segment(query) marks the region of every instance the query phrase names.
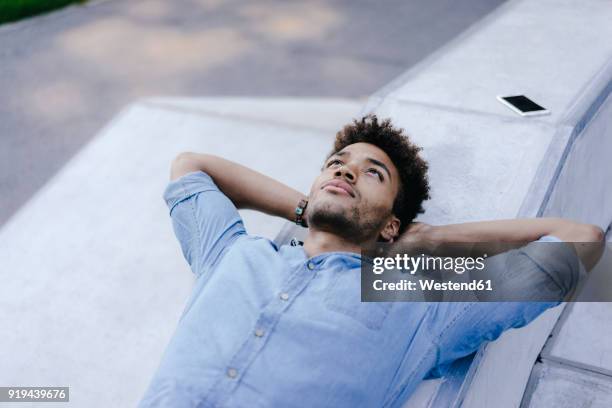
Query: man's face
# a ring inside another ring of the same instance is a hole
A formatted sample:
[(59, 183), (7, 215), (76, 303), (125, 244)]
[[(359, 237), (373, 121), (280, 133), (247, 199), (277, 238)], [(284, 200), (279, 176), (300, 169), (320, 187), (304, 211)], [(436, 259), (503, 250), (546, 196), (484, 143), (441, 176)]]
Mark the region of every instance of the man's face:
[(399, 228), (399, 221), (392, 213), (393, 204), (399, 190), (400, 182), (397, 170), (385, 152), (374, 145), (367, 143), (354, 143), (331, 156), (323, 165), (322, 172), (315, 180), (311, 188), (307, 212), (307, 221), (310, 227), (334, 233), (354, 242), (359, 243), (378, 238), (379, 234), (387, 241)]

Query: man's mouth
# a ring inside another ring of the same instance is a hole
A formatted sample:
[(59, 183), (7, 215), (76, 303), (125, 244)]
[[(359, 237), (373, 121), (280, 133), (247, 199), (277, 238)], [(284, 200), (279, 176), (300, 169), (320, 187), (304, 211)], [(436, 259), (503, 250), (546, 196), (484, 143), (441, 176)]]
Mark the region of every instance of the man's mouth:
[(340, 194), (349, 195), (347, 196), (355, 197), (355, 193), (352, 187), (347, 183), (341, 180), (335, 179), (337, 180), (332, 180), (328, 182), (323, 185), (322, 189)]

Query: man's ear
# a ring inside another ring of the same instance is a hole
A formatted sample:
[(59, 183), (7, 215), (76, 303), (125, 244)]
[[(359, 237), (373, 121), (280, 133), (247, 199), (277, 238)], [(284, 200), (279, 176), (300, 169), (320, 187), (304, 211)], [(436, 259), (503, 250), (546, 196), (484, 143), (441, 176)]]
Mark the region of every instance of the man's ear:
[(387, 242), (392, 243), (399, 235), (399, 230), (401, 223), (399, 219), (393, 214), (383, 229), (380, 234), (383, 240)]

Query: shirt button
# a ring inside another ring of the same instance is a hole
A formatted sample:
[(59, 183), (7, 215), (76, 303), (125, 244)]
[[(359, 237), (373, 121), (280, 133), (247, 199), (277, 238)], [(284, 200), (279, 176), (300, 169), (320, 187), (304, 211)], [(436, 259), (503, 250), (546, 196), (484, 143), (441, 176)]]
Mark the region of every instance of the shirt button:
[(256, 329), (254, 333), (256, 337), (262, 337), (264, 334), (264, 330), (260, 329)]
[(313, 270), (315, 267), (314, 263), (310, 262), (309, 261), (307, 265), (308, 269)]
[(238, 374), (237, 370), (234, 368), (229, 368), (227, 371), (227, 376), (230, 378), (236, 378)]
[(285, 301), (289, 299), (289, 294), (284, 292), (280, 294), (280, 298)]

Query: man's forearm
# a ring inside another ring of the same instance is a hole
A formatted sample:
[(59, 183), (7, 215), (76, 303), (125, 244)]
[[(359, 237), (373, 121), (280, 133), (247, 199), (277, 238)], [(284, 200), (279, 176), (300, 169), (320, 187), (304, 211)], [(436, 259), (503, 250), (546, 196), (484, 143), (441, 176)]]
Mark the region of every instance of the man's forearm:
[(172, 164), (171, 173), (171, 179), (174, 180), (187, 173), (201, 170), (209, 175), (221, 190), (237, 207), (257, 210), (274, 216), (278, 216), (290, 220), (294, 220), (294, 210), (300, 199), (305, 197), (302, 193), (282, 183), (256, 171), (236, 163), (214, 155), (185, 152), (176, 157)]
[[(576, 233), (579, 232), (579, 228), (572, 229), (581, 225), (557, 218), (536, 218), (532, 219), (500, 220), (475, 222), (470, 222), (459, 224), (432, 226), (430, 233), (434, 239), (443, 242), (530, 242), (539, 239), (545, 235), (555, 235), (562, 239), (569, 238), (572, 231)], [(581, 238), (577, 234), (572, 234), (570, 241), (578, 241), (573, 238)]]
[[(599, 260), (603, 247), (603, 231), (595, 225), (580, 223), (560, 218), (535, 218), (533, 219), (522, 219), (498, 220), (425, 227), (421, 233), (421, 238), (429, 242), (431, 246), (443, 251), (460, 248), (457, 244), (466, 243), (465, 250), (472, 254), (485, 252), (490, 255), (508, 250), (536, 240), (546, 235), (552, 235), (566, 242), (572, 243), (578, 255), (587, 269), (591, 269)], [(485, 243), (487, 244), (472, 245), (472, 243)]]
[(432, 226), (430, 233), (434, 239), (444, 242), (527, 242), (534, 241), (546, 235), (553, 235), (565, 241), (578, 242), (585, 239), (590, 240), (592, 236), (589, 225), (558, 218), (534, 218), (532, 219), (515, 219), (474, 222), (437, 226)]

